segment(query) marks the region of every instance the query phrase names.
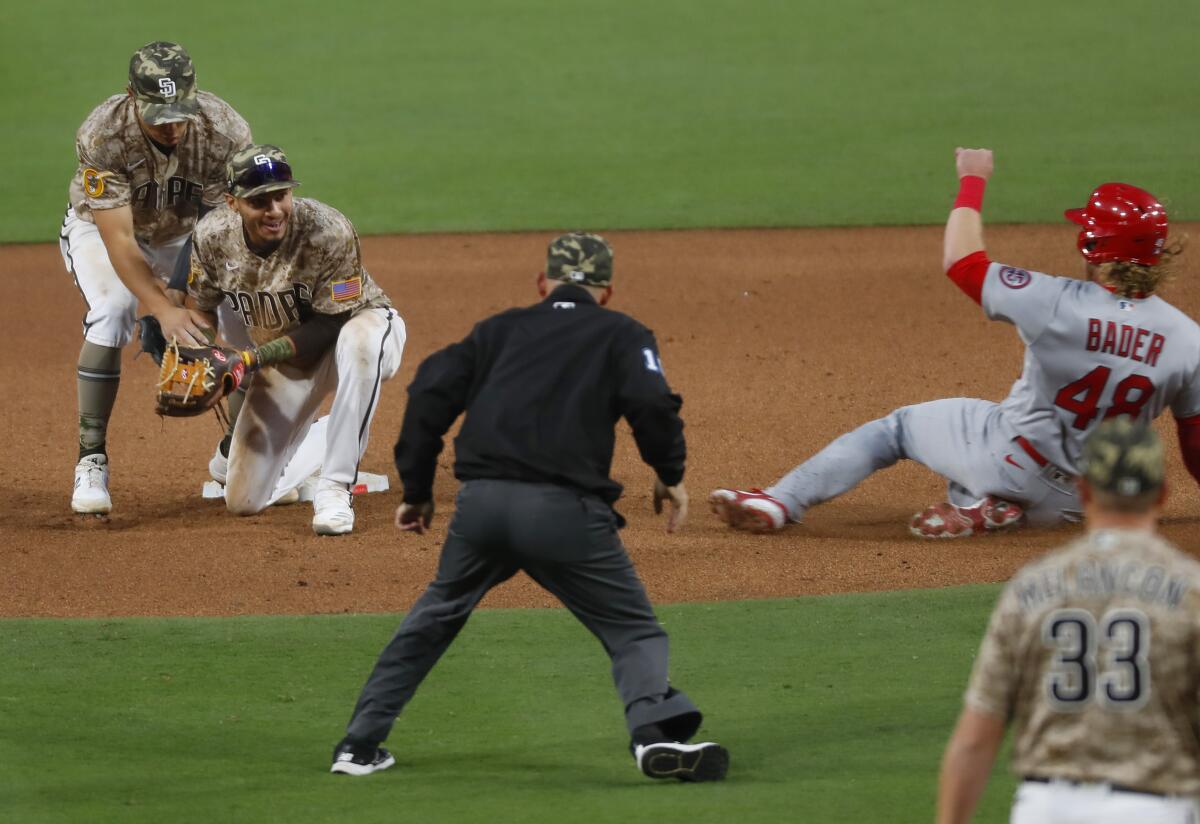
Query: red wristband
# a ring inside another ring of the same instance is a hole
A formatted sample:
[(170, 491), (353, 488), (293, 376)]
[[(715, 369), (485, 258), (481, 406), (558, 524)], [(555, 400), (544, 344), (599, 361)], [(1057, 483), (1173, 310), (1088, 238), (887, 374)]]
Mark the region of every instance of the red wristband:
[(961, 178), (959, 190), (953, 208), (966, 207), (981, 213), (986, 180), (980, 176), (968, 175)]

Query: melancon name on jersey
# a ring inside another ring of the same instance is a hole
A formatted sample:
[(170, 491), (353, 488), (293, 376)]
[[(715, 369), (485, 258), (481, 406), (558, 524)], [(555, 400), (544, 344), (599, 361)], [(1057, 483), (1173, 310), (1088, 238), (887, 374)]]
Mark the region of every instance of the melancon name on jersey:
[(1057, 565), (1050, 565), (1028, 572), (1012, 584), (1021, 610), (1027, 611), (1039, 609), (1072, 596), (1090, 597), (1130, 596), (1146, 603), (1174, 609), (1181, 604), (1191, 585), (1185, 576), (1171, 574), (1161, 565), (1148, 565), (1138, 560), (1112, 561), (1090, 558), (1081, 561), (1069, 568)]
[(1149, 330), (1127, 324), (1118, 324), (1112, 321), (1104, 321), (1089, 317), (1086, 347), (1087, 351), (1116, 355), (1155, 366), (1165, 344), (1165, 336)]

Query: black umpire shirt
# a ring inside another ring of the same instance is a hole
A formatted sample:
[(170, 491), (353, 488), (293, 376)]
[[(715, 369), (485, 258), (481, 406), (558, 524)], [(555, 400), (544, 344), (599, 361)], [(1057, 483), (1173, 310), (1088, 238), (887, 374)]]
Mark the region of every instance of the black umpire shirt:
[(554, 483), (594, 494), (610, 504), (618, 500), (623, 487), (609, 478), (617, 421), (623, 415), (629, 423), (642, 458), (668, 487), (683, 479), (686, 452), (679, 395), (672, 393), (665, 379), (653, 333), (630, 316), (600, 307), (586, 289), (566, 283), (557, 287), (538, 305), (506, 311), (478, 323), (466, 339), (431, 355), (420, 366), (408, 390), (409, 399), (394, 456), (407, 503), (416, 504), (431, 500), (434, 476), (444, 434), (465, 409), (466, 417), (456, 441), (455, 475), (459, 480), (498, 479)]

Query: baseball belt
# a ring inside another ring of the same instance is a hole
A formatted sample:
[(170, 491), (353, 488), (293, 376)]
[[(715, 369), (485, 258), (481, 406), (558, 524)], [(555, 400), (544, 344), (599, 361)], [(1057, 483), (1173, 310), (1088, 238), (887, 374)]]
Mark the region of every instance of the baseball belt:
[(1039, 468), (1041, 477), (1052, 487), (1064, 493), (1071, 494), (1075, 487), (1075, 480), (1073, 475), (1045, 458), (1030, 441), (1023, 436), (1018, 435), (1013, 440), (1034, 462)]
[(1108, 787), (1110, 791), (1145, 795), (1163, 798), (1171, 798), (1169, 794), (1150, 791), (1119, 784), (1100, 781), (1093, 782), (1033, 775), (1024, 775), (1021, 780), (1028, 782), (1050, 784), (1055, 782), (1077, 787), (1100, 784)]

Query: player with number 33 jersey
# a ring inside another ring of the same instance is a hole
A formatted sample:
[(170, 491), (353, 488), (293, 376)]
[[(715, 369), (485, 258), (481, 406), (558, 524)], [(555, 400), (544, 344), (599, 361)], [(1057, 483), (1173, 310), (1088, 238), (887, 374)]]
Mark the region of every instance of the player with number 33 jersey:
[(1165, 210), (1152, 194), (1129, 184), (1107, 183), (1095, 189), (1085, 207), (1066, 211), (1066, 217), (1081, 226), (1077, 245), (1084, 259), (1086, 279), (1056, 277), (991, 261), (984, 250), (981, 213), (984, 185), (992, 170), (992, 151), (959, 149), (956, 158), (961, 190), (947, 222), (943, 263), (949, 277), (992, 319), (1011, 323), (1026, 346), (1022, 373), (1002, 403), (958, 397), (904, 407), (842, 436), (766, 490), (717, 489), (709, 497), (714, 512), (732, 526), (764, 532), (801, 519), (809, 508), (847, 491), (874, 472), (908, 457), (948, 479), (948, 501), (930, 506), (910, 521), (910, 532), (921, 538), (963, 537), (989, 530), (1079, 520), (1080, 506), (1075, 484), (1083, 440), (1103, 419), (1125, 415), (1148, 423), (1169, 407), (1176, 418), (1184, 460), (1192, 475), (1200, 480), (1200, 326), (1155, 293), (1182, 246), (1166, 246), (1168, 222)]
[(1121, 415), (1098, 424), (1085, 443), (1079, 489), (1085, 514), (1085, 535), (1019, 570), (1000, 596), (974, 664), (961, 713), (942, 762), (937, 824), (964, 824), (970, 820), (1008, 727), (1012, 728), (1012, 769), (1021, 779), (1010, 817), (1011, 824), (1151, 824), (1196, 824), (1200, 781), (1200, 660), (1195, 653), (1200, 626), (1200, 564), (1164, 540), (1156, 531), (1165, 498), (1163, 446), (1149, 425)]

